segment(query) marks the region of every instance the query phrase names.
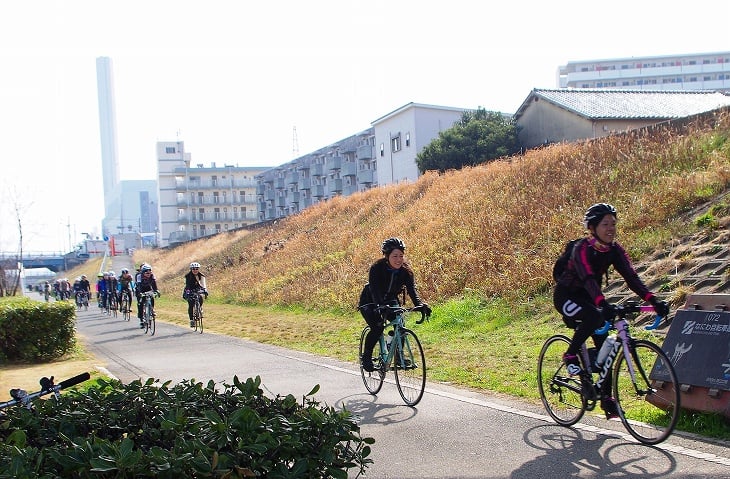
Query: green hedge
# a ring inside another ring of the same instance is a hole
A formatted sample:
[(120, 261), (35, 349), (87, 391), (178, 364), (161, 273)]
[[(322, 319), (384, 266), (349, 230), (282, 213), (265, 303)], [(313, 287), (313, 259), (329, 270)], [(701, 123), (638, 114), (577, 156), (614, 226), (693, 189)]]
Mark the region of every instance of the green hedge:
[(359, 429), (351, 413), (322, 405), (310, 397), (318, 391), (318, 385), (300, 401), (291, 395), (269, 398), (262, 393), (260, 377), (241, 382), (234, 376), (232, 385), (210, 382), (206, 385), (188, 379), (171, 387), (169, 382), (161, 384), (151, 379), (145, 382), (135, 381), (127, 385), (118, 382), (101, 380), (82, 394), (73, 390), (62, 393), (59, 400), (36, 400), (34, 412), (20, 406), (7, 410), (8, 416), (0, 421), (0, 478), (50, 478), (54, 477), (95, 478), (251, 478), (347, 478), (349, 469), (360, 475), (372, 461), (368, 458), (373, 438), (360, 438)]
[(28, 298), (10, 298), (0, 301), (0, 360), (23, 361), (33, 362), (54, 360), (61, 357), (75, 347), (75, 308), (72, 303), (64, 301), (49, 303), (34, 301)]

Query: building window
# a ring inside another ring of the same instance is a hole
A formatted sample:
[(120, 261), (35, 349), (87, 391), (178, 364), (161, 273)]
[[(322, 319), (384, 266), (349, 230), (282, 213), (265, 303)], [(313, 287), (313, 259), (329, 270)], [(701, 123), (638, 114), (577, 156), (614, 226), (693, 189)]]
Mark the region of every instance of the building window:
[(219, 198), (219, 194), (218, 192), (214, 192), (213, 195), (213, 202), (214, 204), (218, 204), (220, 203)]
[(204, 208), (199, 208), (198, 212), (199, 214), (198, 220), (202, 221), (205, 220), (205, 216), (204, 212), (205, 212)]
[(203, 192), (198, 192), (198, 204), (204, 204), (204, 196)]
[(176, 152), (176, 151), (175, 147), (174, 147), (169, 146), (165, 147), (165, 153), (168, 154), (175, 154)]
[(408, 131), (405, 135), (405, 145), (406, 147), (410, 147), (410, 134)]
[(245, 191), (239, 191), (239, 202), (244, 203), (245, 201)]
[(219, 220), (221, 219), (220, 208), (214, 208), (214, 218), (215, 220)]
[(215, 175), (211, 177), (211, 185), (214, 187), (216, 187), (218, 183), (217, 175), (216, 177)]
[(400, 134), (398, 134), (398, 135), (391, 138), (391, 148), (392, 152), (397, 152), (401, 150), (401, 141)]
[(383, 157), (384, 155), (384, 145), (382, 142), (380, 145), (380, 156)]

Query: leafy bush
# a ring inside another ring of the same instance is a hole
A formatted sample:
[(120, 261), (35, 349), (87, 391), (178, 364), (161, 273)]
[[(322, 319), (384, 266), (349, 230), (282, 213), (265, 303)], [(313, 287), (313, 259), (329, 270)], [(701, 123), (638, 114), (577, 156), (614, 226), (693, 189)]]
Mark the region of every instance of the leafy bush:
[(73, 304), (65, 301), (50, 303), (33, 301), (28, 298), (13, 298), (0, 301), (0, 359), (5, 360), (34, 361), (48, 361), (59, 358), (74, 348), (75, 344), (74, 328), (75, 324), (75, 308)]
[(315, 387), (300, 403), (291, 395), (269, 398), (263, 395), (259, 377), (241, 382), (234, 376), (232, 384), (217, 385), (211, 380), (207, 385), (187, 379), (171, 387), (169, 381), (161, 385), (152, 379), (125, 384), (104, 381), (82, 393), (70, 391), (61, 395), (58, 401), (35, 401), (35, 411), (14, 407), (0, 423), (0, 478), (37, 477), (116, 478), (145, 477), (166, 478), (219, 477), (235, 478), (254, 477), (279, 478), (347, 478), (347, 471), (354, 468), (363, 473), (369, 462), (371, 438), (360, 438), (357, 424), (348, 412), (321, 405), (311, 397), (320, 387)]

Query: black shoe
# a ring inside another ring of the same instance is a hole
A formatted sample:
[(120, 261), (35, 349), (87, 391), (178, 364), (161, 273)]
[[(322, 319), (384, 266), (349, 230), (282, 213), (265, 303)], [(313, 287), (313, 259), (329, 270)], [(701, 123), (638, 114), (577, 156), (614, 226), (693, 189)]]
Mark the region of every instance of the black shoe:
[(145, 325), (146, 324), (142, 322), (141, 321), (139, 325), (140, 329), (144, 329)]
[(372, 372), (376, 370), (371, 358), (364, 358), (363, 357), (361, 366), (364, 371), (368, 372)]
[(610, 397), (601, 399), (601, 406), (608, 420), (613, 419), (620, 418), (619, 413), (618, 406), (614, 398)]
[(194, 328), (194, 321), (192, 320), (189, 321), (191, 329), (193, 326)]

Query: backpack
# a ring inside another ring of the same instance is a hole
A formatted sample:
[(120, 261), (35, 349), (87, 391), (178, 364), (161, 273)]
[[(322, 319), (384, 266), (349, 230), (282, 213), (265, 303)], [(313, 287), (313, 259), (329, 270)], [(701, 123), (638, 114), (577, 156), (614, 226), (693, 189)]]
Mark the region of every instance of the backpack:
[(577, 238), (579, 239), (574, 239), (567, 242), (563, 251), (557, 259), (554, 264), (552, 274), (554, 281), (558, 281), (562, 275), (566, 268), (572, 254), (575, 245), (581, 238)]

